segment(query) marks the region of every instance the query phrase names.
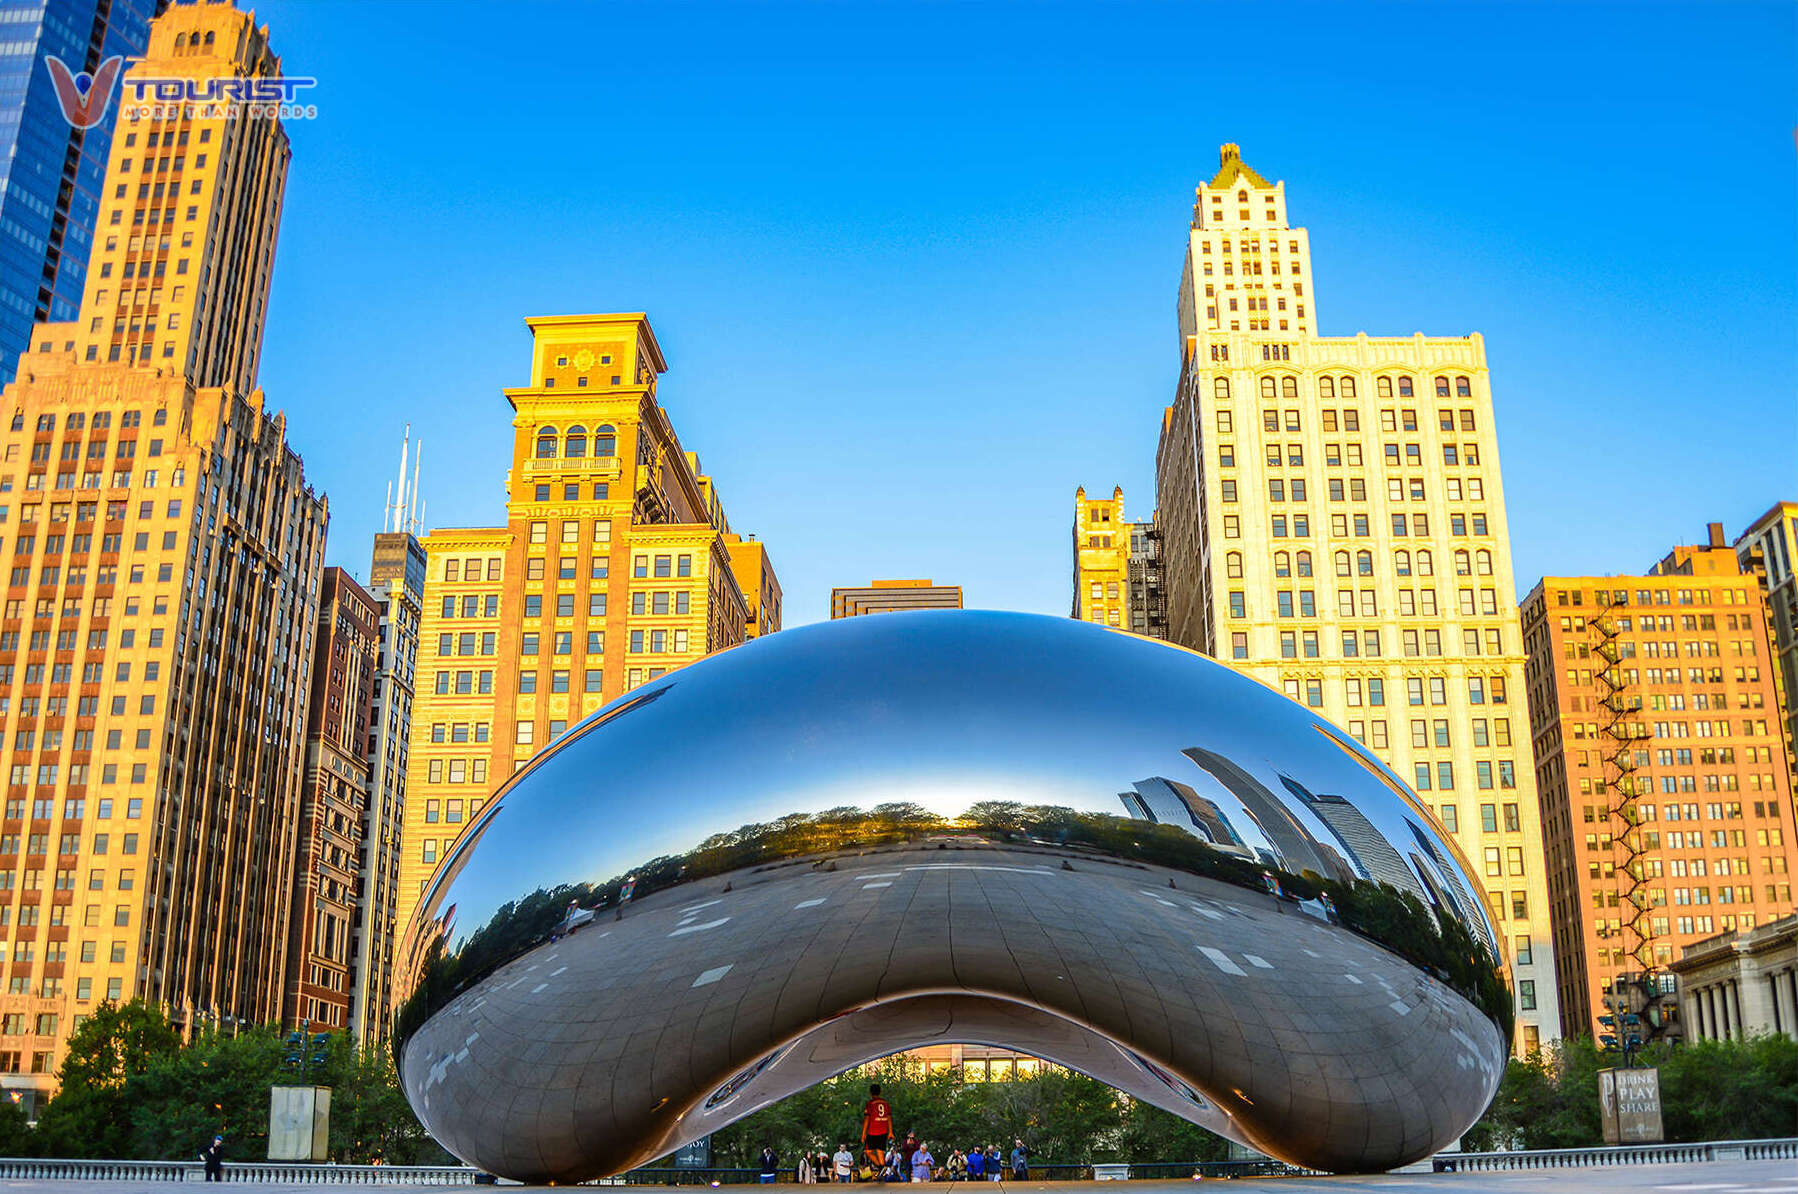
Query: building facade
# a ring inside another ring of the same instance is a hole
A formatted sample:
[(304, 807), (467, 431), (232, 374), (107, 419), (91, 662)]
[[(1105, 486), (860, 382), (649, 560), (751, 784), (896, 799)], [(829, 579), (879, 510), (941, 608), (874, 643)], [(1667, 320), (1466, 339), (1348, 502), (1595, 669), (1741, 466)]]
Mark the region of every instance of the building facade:
[(1774, 1032), (1798, 1040), (1798, 916), (1786, 916), (1754, 928), (1725, 933), (1686, 946), (1670, 967), (1678, 982), (1680, 1003), (1688, 1040), (1737, 1039)]
[(1166, 638), (1166, 610), (1159, 545), (1160, 533), (1153, 522), (1129, 522), (1124, 517), (1122, 487), (1115, 487), (1110, 498), (1088, 498), (1083, 487), (1077, 489), (1073, 538), (1074, 592), (1071, 616), (1154, 638)]
[(920, 609), (958, 609), (964, 607), (961, 587), (936, 585), (928, 579), (875, 579), (867, 587), (839, 587), (832, 590), (831, 619), (871, 614)]
[(782, 590), (764, 544), (754, 538), (732, 532), (725, 535), (725, 545), (730, 558), (732, 570), (739, 582), (749, 606), (745, 632), (747, 638), (755, 638), (779, 630), (781, 623)]
[(349, 1027), (353, 992), (353, 931), (360, 914), (364, 830), (370, 791), (369, 737), (381, 618), (375, 599), (340, 568), (325, 568), (319, 598), (307, 726), (306, 771), (301, 801), (287, 955), (283, 1020), (289, 1027), (307, 1021), (315, 1032)]
[[(5, 24), (6, 54), (0, 57), (0, 223), (10, 235), (0, 240), (0, 384), (14, 379), (18, 357), (28, 349), (34, 323), (72, 321), (80, 307), (114, 129), (118, 63), (108, 61), (140, 56), (148, 45), (150, 21), (167, 0), (51, 0), (8, 10)], [(85, 130), (70, 120), (59, 102), (52, 56), (71, 73), (95, 75), (94, 109), (105, 103), (104, 117)]]
[(534, 337), (530, 386), (505, 391), (513, 410), (514, 447), (504, 527), (435, 530), (423, 538), (427, 567), (405, 807), (399, 920), (403, 926), (437, 863), (494, 790), (531, 756), (599, 706), (651, 678), (747, 639), (754, 609), (757, 634), (778, 630), (780, 590), (764, 550), (733, 542), (721, 501), (695, 455), (684, 450), (655, 394), (665, 363), (647, 318), (640, 313), (528, 319)]
[(1523, 665), (1489, 379), (1481, 337), (1321, 337), (1307, 232), (1289, 224), (1283, 183), (1269, 183), (1226, 144), (1218, 173), (1197, 191), (1178, 302), (1182, 369), (1174, 402), (1164, 413), (1157, 459), (1157, 509), (1169, 636), (1258, 678), (1334, 721), (1405, 777), (1482, 876), (1518, 993), (1518, 1048), (1525, 1051), (1559, 1036), (1540, 828), (1521, 700)]
[[(0, 997), (0, 1082), (33, 1099), (50, 1087), (68, 1032), (103, 999), (160, 1000), (185, 1030), (208, 1021), (262, 1023), (280, 1018), (305, 753), (305, 722), (327, 512), (285, 439), (285, 416), (268, 412), (251, 370), (226, 377), (186, 373), (188, 354), (84, 352), (91, 334), (109, 342), (125, 276), (151, 280), (145, 309), (156, 307), (157, 278), (188, 278), (186, 302), (219, 318), (204, 329), (209, 342), (234, 343), (253, 364), (261, 326), (226, 327), (236, 309), (197, 295), (242, 289), (229, 275), (267, 262), (215, 259), (213, 224), (235, 223), (233, 243), (273, 246), (279, 174), (199, 162), (197, 146), (259, 145), (285, 159), (285, 138), (271, 117), (248, 114), (232, 121), (176, 111), (165, 120), (121, 120), (98, 225), (119, 230), (116, 250), (97, 249), (77, 322), (39, 324), (17, 377), (0, 398), (11, 410), (0, 444), (0, 492), (12, 584), (0, 615), (0, 729), (13, 751), (4, 822), (0, 824), (0, 907), (9, 918), (6, 995)], [(266, 34), (228, 4), (175, 7), (157, 21), (142, 72), (202, 77), (267, 69)], [(149, 137), (171, 153), (144, 178)], [(196, 38), (237, 52), (176, 55)]]
[(1757, 579), (1743, 572), (1716, 525), (1709, 544), (1677, 548), (1645, 576), (1545, 577), (1525, 599), (1522, 610), (1530, 726), (1543, 809), (1561, 1012), (1568, 1029), (1613, 1034), (1617, 1026), (1599, 1017), (1644, 1013), (1646, 1035), (1679, 1036), (1684, 1030), (1670, 984), (1655, 977), (1652, 991), (1634, 989), (1647, 976), (1664, 976), (1681, 948), (1723, 932), (1750, 929), (1792, 912), (1793, 804), (1765, 613)]
[(1767, 609), (1772, 648), (1778, 662), (1776, 678), (1785, 715), (1783, 723), (1787, 756), (1793, 767), (1793, 788), (1798, 792), (1798, 503), (1780, 501), (1756, 520), (1734, 543), (1743, 570), (1757, 577)]
[(369, 778), (361, 841), (362, 850), (351, 982), (351, 1031), (367, 1046), (386, 1042), (390, 1035), (392, 994), (403, 924), (399, 919), (404, 818), (412, 708), (416, 690), (416, 668), (428, 558), (409, 521), (396, 519), (399, 528), (376, 535), (368, 588), (379, 615), (379, 639), (373, 684), (367, 753)]

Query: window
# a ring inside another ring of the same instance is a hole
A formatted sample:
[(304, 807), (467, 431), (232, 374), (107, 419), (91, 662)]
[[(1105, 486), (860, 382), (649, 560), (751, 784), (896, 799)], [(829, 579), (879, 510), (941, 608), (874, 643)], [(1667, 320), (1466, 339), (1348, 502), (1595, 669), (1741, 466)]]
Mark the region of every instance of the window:
[(547, 426), (539, 430), (535, 454), (537, 459), (552, 459), (556, 457), (557, 453), (558, 436), (555, 428)]

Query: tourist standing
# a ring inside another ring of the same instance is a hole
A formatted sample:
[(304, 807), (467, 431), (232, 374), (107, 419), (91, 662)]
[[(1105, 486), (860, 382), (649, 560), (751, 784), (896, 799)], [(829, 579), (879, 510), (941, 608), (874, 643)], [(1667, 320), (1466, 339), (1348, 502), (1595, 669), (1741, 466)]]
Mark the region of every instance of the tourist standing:
[(854, 1165), (854, 1156), (848, 1149), (846, 1142), (839, 1143), (839, 1148), (833, 1158), (832, 1172), (837, 1183), (847, 1183), (852, 1180)]
[(815, 1180), (814, 1161), (808, 1149), (801, 1152), (796, 1168), (795, 1177), (797, 1182), (801, 1184), (813, 1184)]
[(934, 1158), (929, 1152), (926, 1143), (920, 1140), (916, 1142), (916, 1147), (911, 1157), (910, 1180), (914, 1183), (928, 1183), (932, 1177)]
[(1014, 1148), (1011, 1154), (1011, 1166), (1013, 1179), (1019, 1181), (1028, 1180), (1028, 1164), (1029, 1152), (1021, 1139), (1014, 1139)]
[(775, 1153), (771, 1146), (765, 1145), (761, 1152), (759, 1175), (760, 1184), (774, 1184), (778, 1177), (778, 1161)]
[(1000, 1150), (996, 1145), (988, 1145), (985, 1168), (987, 1180), (991, 1182), (998, 1182), (1002, 1180), (1003, 1160)]
[(223, 1143), (222, 1136), (215, 1135), (210, 1145), (203, 1151), (205, 1181), (210, 1182), (222, 1182), (223, 1178)]
[(985, 1175), (985, 1163), (986, 1159), (983, 1150), (977, 1146), (967, 1151), (965, 1160), (967, 1179), (971, 1181), (982, 1181)]

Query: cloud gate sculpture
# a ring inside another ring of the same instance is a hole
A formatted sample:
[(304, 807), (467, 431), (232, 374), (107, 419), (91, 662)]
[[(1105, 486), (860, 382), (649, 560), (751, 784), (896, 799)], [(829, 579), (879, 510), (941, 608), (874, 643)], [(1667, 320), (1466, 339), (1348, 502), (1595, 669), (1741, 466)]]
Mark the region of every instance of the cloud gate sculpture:
[(828, 1076), (907, 1047), (955, 1041), (1018, 1048), (1087, 1074), (1217, 1132), (1299, 1165), (1342, 1172), (1388, 1169), (1440, 1150), (1482, 1113), (1496, 1089), (1511, 1038), (1511, 1002), (1498, 943), (1473, 872), (1405, 785), (1349, 737), (1297, 704), (1193, 652), (1071, 620), (1009, 613), (946, 611), (873, 615), (781, 632), (667, 674), (601, 709), (533, 759), (481, 813), (432, 878), (407, 941), (394, 1044), (405, 1093), (431, 1133), (471, 1165), (524, 1181), (574, 1181), (628, 1170)]

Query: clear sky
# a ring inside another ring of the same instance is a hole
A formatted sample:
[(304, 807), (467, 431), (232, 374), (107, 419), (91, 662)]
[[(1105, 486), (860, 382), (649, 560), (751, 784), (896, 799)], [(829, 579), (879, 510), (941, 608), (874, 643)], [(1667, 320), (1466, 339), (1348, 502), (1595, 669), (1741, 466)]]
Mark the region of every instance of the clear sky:
[(1310, 229), (1322, 333), (1486, 335), (1520, 588), (1544, 574), (1639, 570), (1720, 519), (1732, 536), (1776, 499), (1798, 497), (1794, 123), (1798, 6), (1770, 4), (1467, 5), (483, 4), (277, 0), (257, 6), (290, 73), (318, 76), (316, 121), (298, 122), (261, 379), (331, 508), (330, 559), (363, 576), (405, 422), (425, 439), (424, 488), (431, 526), (491, 525), (501, 517), (511, 415), (499, 390), (527, 381), (527, 315), (647, 310), (671, 364), (659, 392), (679, 434), (717, 480), (734, 527), (766, 540), (785, 589), (788, 624), (827, 617), (830, 586), (907, 575), (965, 585), (969, 605), (1067, 613), (1073, 489), (1124, 486), (1131, 516), (1151, 514), (1158, 421), (1178, 375), (1174, 304), (1194, 186), (1216, 170), (1219, 143), (1238, 141), (1250, 166), (1286, 183), (1292, 220)]

